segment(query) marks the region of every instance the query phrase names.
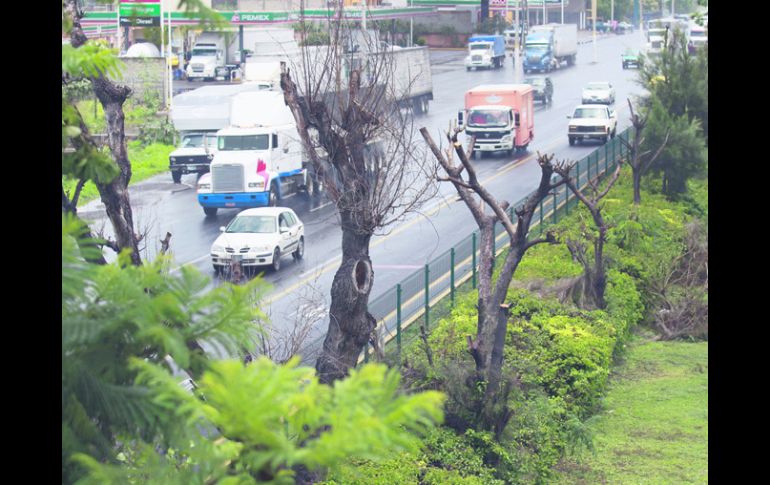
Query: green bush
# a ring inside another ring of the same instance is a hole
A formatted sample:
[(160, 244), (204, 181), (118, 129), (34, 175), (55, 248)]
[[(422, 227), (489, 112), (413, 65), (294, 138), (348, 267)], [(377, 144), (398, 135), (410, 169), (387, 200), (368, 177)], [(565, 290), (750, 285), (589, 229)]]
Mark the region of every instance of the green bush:
[(426, 45), (426, 41), (425, 38), (421, 37), (419, 37), (415, 42), (416, 45), (420, 46), (424, 46)]
[(528, 250), (525, 255), (516, 271), (515, 276), (515, 280), (543, 279), (547, 281), (552, 281), (564, 278), (568, 278), (577, 276), (581, 274), (583, 269), (581, 265), (573, 260), (565, 244), (541, 244)]

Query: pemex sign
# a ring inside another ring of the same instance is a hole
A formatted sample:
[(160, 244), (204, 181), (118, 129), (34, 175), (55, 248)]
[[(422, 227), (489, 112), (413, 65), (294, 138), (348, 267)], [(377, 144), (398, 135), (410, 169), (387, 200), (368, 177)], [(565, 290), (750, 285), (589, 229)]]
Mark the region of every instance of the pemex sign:
[(119, 24), (125, 26), (160, 26), (160, 0), (121, 0), (119, 6)]

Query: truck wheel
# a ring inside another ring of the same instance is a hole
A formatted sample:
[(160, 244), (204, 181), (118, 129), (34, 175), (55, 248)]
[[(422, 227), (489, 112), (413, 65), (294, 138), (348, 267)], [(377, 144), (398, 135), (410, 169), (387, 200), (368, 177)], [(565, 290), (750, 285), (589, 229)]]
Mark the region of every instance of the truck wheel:
[(304, 255), (304, 237), (300, 237), (297, 248), (292, 254), (293, 258), (298, 261), (302, 259)]
[(610, 136), (606, 135), (602, 138), (602, 144), (606, 144), (608, 141), (609, 137)]
[(222, 273), (222, 267), (217, 265), (212, 265), (213, 267), (214, 272), (215, 276), (220, 276)]
[(274, 182), (273, 182), (270, 189), (268, 199), (268, 206), (272, 207), (276, 206), (278, 201), (277, 188)]
[(281, 263), (280, 260), (281, 255), (280, 250), (278, 247), (276, 247), (273, 254), (273, 258), (271, 266), (274, 271), (276, 272), (280, 270)]
[(178, 185), (181, 181), (182, 173), (179, 171), (173, 171), (172, 169), (171, 173), (173, 182)]
[(219, 208), (213, 207), (204, 207), (203, 209), (206, 216), (211, 217), (216, 216), (218, 209)]
[(470, 72), (469, 71), (472, 69), (470, 67), (466, 67), (466, 71)]
[(569, 145), (572, 146), (574, 145), (576, 141), (574, 137), (569, 137)]
[(479, 160), (481, 159), (482, 155), (481, 151), (474, 151), (473, 154), (473, 156), (475, 160)]
[(425, 97), (423, 97), (421, 103), (422, 101), (422, 112), (423, 114), (427, 114), (429, 110), (429, 100)]

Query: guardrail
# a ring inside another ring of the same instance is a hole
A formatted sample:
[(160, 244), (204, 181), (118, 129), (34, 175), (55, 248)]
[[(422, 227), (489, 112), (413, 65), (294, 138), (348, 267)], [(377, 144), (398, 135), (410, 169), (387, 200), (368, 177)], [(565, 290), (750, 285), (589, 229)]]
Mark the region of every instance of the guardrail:
[[(476, 289), (477, 277), (479, 232), (475, 231), (460, 242), (391, 288), (369, 302), (369, 311), (378, 321), (377, 331), (381, 350), (389, 343), (395, 340), (397, 361), (401, 363), (402, 335), (409, 326), (421, 319), (425, 322), (426, 329), (430, 328), (432, 309), (448, 295), (453, 306), (458, 287), (470, 280), (472, 288)], [(613, 170), (618, 159), (627, 155), (627, 150), (620, 139), (629, 141), (632, 128), (628, 128), (580, 160), (571, 172), (576, 179), (576, 185), (580, 188), (586, 187), (590, 179), (600, 178), (609, 170)], [(542, 234), (546, 226), (557, 222), (581, 204), (566, 186), (562, 185), (535, 210), (530, 229), (530, 235), (536, 229)], [(493, 248), (496, 256), (507, 250), (508, 237), (502, 224), (496, 224)], [(321, 348), (324, 336), (305, 347), (306, 354), (317, 353)], [(529, 194), (509, 207), (509, 217), (514, 220), (514, 210), (522, 207), (528, 197), (533, 194)], [(373, 350), (368, 344), (358, 361), (367, 361)]]

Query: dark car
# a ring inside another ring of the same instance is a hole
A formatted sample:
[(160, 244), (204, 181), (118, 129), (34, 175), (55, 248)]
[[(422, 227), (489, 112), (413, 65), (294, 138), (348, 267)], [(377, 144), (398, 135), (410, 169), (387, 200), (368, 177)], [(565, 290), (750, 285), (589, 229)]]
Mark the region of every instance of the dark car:
[(623, 69), (627, 69), (630, 67), (639, 68), (639, 56), (637, 52), (632, 50), (626, 50), (621, 56)]
[(534, 99), (541, 101), (545, 104), (548, 104), (552, 102), (553, 90), (553, 84), (549, 77), (536, 76), (538, 77), (531, 77), (525, 78), (523, 82), (532, 86), (534, 91)]

